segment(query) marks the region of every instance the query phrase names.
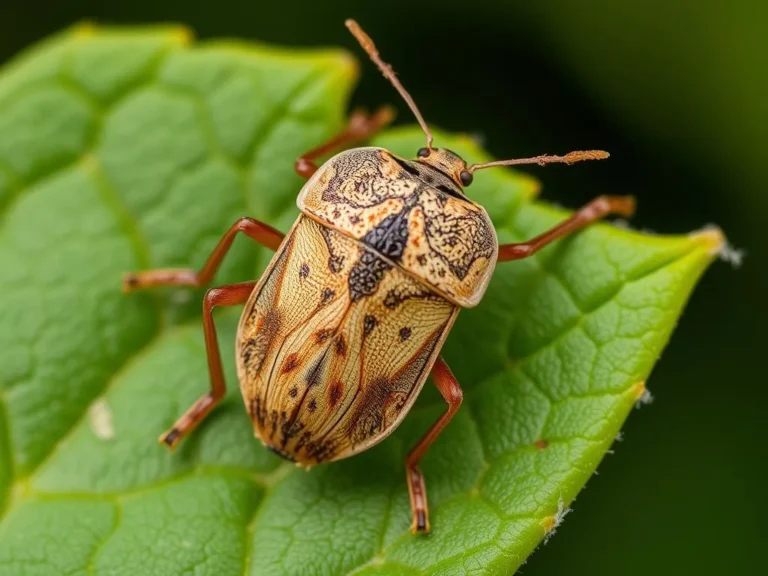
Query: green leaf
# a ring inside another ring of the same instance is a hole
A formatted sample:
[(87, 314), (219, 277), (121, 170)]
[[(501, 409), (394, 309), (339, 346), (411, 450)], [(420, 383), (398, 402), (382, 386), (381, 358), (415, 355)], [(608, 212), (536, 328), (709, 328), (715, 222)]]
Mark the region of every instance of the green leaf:
[[(286, 229), (296, 215), (295, 198), (302, 181), (292, 173), (293, 159), (339, 129), (356, 72), (353, 59), (339, 51), (290, 51), (225, 42), (190, 45), (185, 32), (177, 29), (96, 30), (85, 25), (48, 41), (7, 66), (0, 77), (0, 468), (0, 569), (3, 574), (322, 574), (511, 573), (553, 529), (603, 457), (635, 403), (695, 283), (723, 242), (717, 230), (674, 237), (649, 236), (606, 225), (596, 226), (525, 261), (500, 265), (481, 306), (462, 313), (443, 353), (465, 389), (465, 405), (425, 459), (434, 533), (426, 537), (409, 535), (410, 514), (402, 464), (406, 451), (445, 407), (430, 385), (403, 425), (391, 438), (360, 456), (305, 472), (274, 458), (255, 440), (237, 388), (233, 362), (226, 362), (230, 396), (174, 455), (157, 445), (156, 438), (208, 385), (199, 313), (201, 291), (170, 290), (126, 296), (119, 289), (123, 272), (161, 266), (200, 266), (228, 225), (245, 213)], [(539, 186), (531, 178), (500, 169), (479, 173), (470, 192), (490, 210), (502, 242), (530, 237), (561, 220), (566, 213), (531, 201)], [(215, 282), (221, 285), (254, 277), (270, 257), (240, 238)], [(377, 142), (409, 157), (423, 143), (420, 133), (410, 129), (390, 131)], [(237, 315), (218, 316), (224, 359), (231, 359)], [(486, 157), (469, 139), (438, 134), (439, 140), (474, 161)]]

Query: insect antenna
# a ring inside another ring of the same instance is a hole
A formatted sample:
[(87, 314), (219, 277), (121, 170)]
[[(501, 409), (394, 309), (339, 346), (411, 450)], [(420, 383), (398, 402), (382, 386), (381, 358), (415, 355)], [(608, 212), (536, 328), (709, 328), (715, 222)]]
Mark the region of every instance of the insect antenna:
[(609, 157), (609, 153), (601, 150), (590, 150), (588, 151), (577, 151), (571, 152), (563, 156), (551, 155), (542, 155), (530, 158), (502, 160), (479, 164), (470, 165), (467, 170), (471, 173), (479, 170), (496, 166), (507, 166), (516, 165), (537, 164), (541, 166), (552, 163), (559, 163), (572, 164), (580, 161), (591, 160), (601, 160)]
[(427, 147), (431, 148), (433, 137), (426, 123), (413, 99), (400, 82), (391, 66), (382, 60), (374, 43), (371, 39), (354, 20), (349, 19), (344, 22), (346, 26), (372, 60), (378, 67), (382, 73), (391, 83), (400, 94), (412, 111), (426, 136), (427, 142)]

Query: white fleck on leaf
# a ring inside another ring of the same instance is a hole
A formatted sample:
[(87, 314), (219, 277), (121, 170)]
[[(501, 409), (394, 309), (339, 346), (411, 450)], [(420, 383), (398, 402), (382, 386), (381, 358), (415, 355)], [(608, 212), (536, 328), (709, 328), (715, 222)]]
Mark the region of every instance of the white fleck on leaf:
[(106, 400), (102, 398), (95, 401), (89, 408), (88, 417), (91, 429), (98, 438), (106, 441), (114, 438), (114, 430), (112, 420), (112, 412)]

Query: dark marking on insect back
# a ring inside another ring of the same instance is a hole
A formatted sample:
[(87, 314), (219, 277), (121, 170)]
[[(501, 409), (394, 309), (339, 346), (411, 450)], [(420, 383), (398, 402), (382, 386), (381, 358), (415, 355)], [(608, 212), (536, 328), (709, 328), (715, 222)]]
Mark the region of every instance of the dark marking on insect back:
[(397, 290), (391, 289), (387, 294), (383, 302), (386, 308), (392, 309), (396, 308), (403, 300), (396, 291)]
[(381, 430), (384, 422), (383, 408), (389, 395), (395, 386), (393, 382), (385, 378), (377, 378), (367, 385), (359, 402), (355, 403), (357, 407), (355, 413), (350, 417), (348, 433), (354, 445), (361, 443)]
[(303, 448), (305, 444), (311, 440), (312, 436), (311, 431), (302, 433), (294, 447), (294, 451), (297, 453)]
[(335, 291), (330, 288), (326, 287), (323, 292), (322, 294), (322, 298), (321, 303), (323, 305), (328, 303), (335, 295)]
[(347, 347), (346, 343), (346, 339), (344, 338), (343, 334), (339, 334), (335, 341), (335, 351), (337, 355), (342, 357), (346, 356)]
[(377, 255), (369, 251), (365, 250), (350, 271), (348, 282), (350, 295), (352, 302), (356, 302), (361, 298), (369, 295), (375, 292), (385, 273), (392, 268), (386, 261)]
[(251, 408), (251, 416), (262, 428), (266, 427), (267, 418), (266, 411), (262, 408), (261, 399), (257, 396), (251, 403), (250, 410)]
[(290, 353), (286, 358), (283, 364), (282, 371), (283, 374), (289, 373), (299, 367), (300, 364), (297, 353)]
[(321, 226), (321, 233), (325, 242), (329, 254), (328, 265), (329, 270), (333, 273), (338, 273), (342, 270), (344, 263), (344, 258), (343, 254), (337, 252), (334, 242), (336, 238), (332, 236), (336, 233), (325, 226)]
[(296, 387), (292, 387), (289, 391), (288, 393), (291, 398), (296, 398), (298, 391)]
[(333, 333), (333, 329), (322, 329), (314, 333), (314, 339), (317, 344), (321, 344), (327, 341), (331, 337)]
[(337, 381), (330, 387), (329, 396), (329, 406), (331, 409), (335, 408), (342, 396), (343, 392), (344, 385), (341, 381)]
[(248, 321), (246, 333), (253, 335), (243, 341), (239, 352), (249, 377), (254, 377), (259, 372), (271, 346), (277, 342), (277, 336), (280, 332), (281, 324), (281, 315), (279, 309), (271, 309), (262, 315), (256, 314), (251, 314)]
[(371, 333), (378, 324), (378, 321), (376, 317), (372, 315), (366, 315), (364, 319), (364, 336), (370, 335)]
[(257, 342), (254, 338), (250, 338), (243, 343), (243, 348), (242, 352), (243, 356), (243, 360), (246, 365), (250, 364), (251, 359), (253, 355), (256, 350)]
[(383, 414), (379, 411), (370, 411), (356, 422), (356, 426), (354, 430), (353, 440), (354, 444), (358, 444), (373, 436), (382, 429), (383, 419)]
[(311, 414), (315, 412), (317, 408), (317, 404), (315, 398), (311, 399), (307, 406), (308, 410)]
[(363, 237), (363, 242), (385, 256), (395, 261), (399, 261), (401, 258), (406, 246), (409, 234), (408, 229), (408, 213), (412, 208), (408, 206), (398, 213), (389, 215)]
[(354, 402), (356, 411), (350, 416), (347, 433), (352, 441), (353, 446), (360, 444), (383, 430), (385, 426), (385, 416), (387, 412), (387, 406), (392, 404), (393, 399), (402, 407), (405, 403), (410, 389), (413, 383), (411, 379), (400, 381), (400, 379), (377, 378), (367, 384), (359, 401)]
[(309, 371), (306, 376), (306, 381), (307, 387), (311, 387), (315, 386), (320, 383), (320, 379), (324, 366), (326, 362), (328, 350), (326, 349), (323, 353), (315, 362)]
[[(408, 214), (412, 207), (408, 205), (398, 213), (389, 215), (363, 237), (363, 242), (385, 257), (396, 262), (400, 261), (407, 244), (409, 234), (408, 227)], [(366, 250), (362, 254), (351, 270), (348, 281), (350, 293), (353, 302), (375, 292), (385, 273), (393, 267), (377, 254)]]
[(286, 448), (291, 439), (292, 439), (301, 433), (305, 428), (305, 424), (301, 421), (296, 421), (295, 416), (289, 419), (286, 413), (282, 411), (281, 416), (281, 426), (280, 426), (282, 435), (281, 444), (281, 448)]
[(399, 331), (399, 335), (401, 342), (403, 342), (409, 339), (412, 333), (411, 328), (407, 327), (402, 327)]
[(341, 271), (343, 266), (344, 261), (344, 257), (339, 255), (330, 255), (328, 262), (328, 267), (332, 273), (337, 273)]
[(384, 415), (383, 411), (386, 399), (393, 384), (387, 380), (380, 378), (370, 383), (359, 403), (360, 408), (351, 416), (348, 433), (354, 445), (360, 444), (381, 430), (384, 422)]
[(384, 306), (390, 309), (394, 309), (403, 303), (411, 299), (438, 301), (442, 300), (442, 297), (426, 289), (410, 290), (398, 287), (390, 290), (385, 297), (383, 301)]
[(314, 442), (310, 441), (307, 445), (306, 452), (307, 456), (319, 463), (329, 459), (333, 457), (335, 453), (335, 449), (330, 442)]
[(299, 274), (302, 279), (304, 279), (308, 277), (310, 272), (309, 264), (303, 263), (300, 268)]

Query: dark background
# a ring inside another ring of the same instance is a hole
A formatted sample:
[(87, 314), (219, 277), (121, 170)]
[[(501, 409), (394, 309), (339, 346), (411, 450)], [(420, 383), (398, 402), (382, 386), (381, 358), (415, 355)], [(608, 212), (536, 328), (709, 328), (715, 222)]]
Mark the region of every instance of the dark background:
[[(760, 1), (636, 1), (594, 0), (538, 2), (465, 1), (317, 2), (290, 0), (268, 3), (223, 0), (204, 2), (135, 0), (129, 3), (83, 0), (51, 3), (2, 1), (0, 5), (0, 62), (48, 34), (87, 17), (100, 23), (182, 22), (194, 29), (199, 37), (238, 37), (290, 45), (343, 45), (362, 56), (343, 26), (345, 17), (356, 17), (380, 46), (432, 125), (478, 135), (497, 158), (603, 147), (613, 154), (608, 162), (530, 170), (544, 182), (543, 198), (574, 208), (599, 193), (635, 193), (640, 203), (634, 226), (661, 232), (685, 232), (716, 222), (746, 255), (741, 269), (719, 261), (705, 275), (648, 385), (656, 402), (632, 415), (625, 428), (624, 440), (603, 463), (558, 534), (520, 570), (525, 574), (751, 574), (765, 570), (762, 551), (766, 538), (766, 393), (765, 348), (757, 329), (766, 327), (766, 240), (764, 230), (768, 213), (768, 3)], [(413, 121), (390, 87), (366, 61), (354, 103), (372, 107), (388, 101), (399, 106), (401, 123)]]

